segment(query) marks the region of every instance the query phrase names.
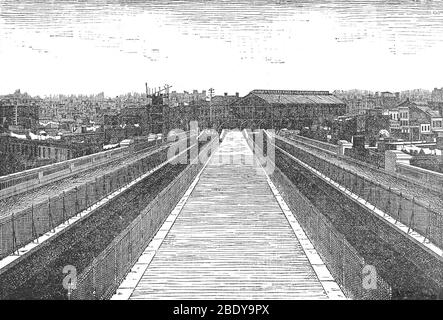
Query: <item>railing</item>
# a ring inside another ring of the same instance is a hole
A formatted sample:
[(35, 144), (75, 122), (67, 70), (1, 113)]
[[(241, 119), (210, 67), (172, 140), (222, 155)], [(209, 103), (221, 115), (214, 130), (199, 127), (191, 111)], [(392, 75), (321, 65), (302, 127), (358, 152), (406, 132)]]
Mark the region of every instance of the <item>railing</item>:
[(365, 289), (363, 285), (364, 281), (363, 276), (364, 267), (367, 265), (365, 261), (345, 238), (342, 234), (337, 231), (330, 221), (305, 198), (285, 175), (276, 167), (271, 178), (277, 186), (281, 194), (301, 225), (328, 268), (331, 274), (342, 289), (347, 297), (354, 299), (383, 299), (381, 300), (391, 299), (392, 294), (390, 285), (377, 274), (376, 285), (374, 289), (369, 288)]
[(6, 176), (0, 177), (0, 199), (22, 192), (30, 190), (43, 185), (66, 177), (72, 174), (80, 172), (91, 167), (91, 165), (98, 165), (115, 160), (130, 153), (136, 153), (147, 148), (166, 142), (166, 138), (160, 140), (146, 141), (134, 144), (128, 147), (121, 147), (69, 160), (48, 165), (11, 174)]
[[(347, 297), (355, 299), (391, 299), (392, 293), (390, 285), (377, 275), (376, 284), (376, 289), (365, 289), (363, 286), (363, 270), (366, 265), (365, 261), (345, 238), (319, 210), (315, 208), (305, 196), (301, 194), (293, 184), (276, 166), (269, 178), (274, 182), (283, 198), (286, 202), (318, 252), (334, 278), (342, 289)], [(248, 136), (248, 132), (244, 131), (249, 145), (258, 157), (262, 151), (253, 142), (253, 138)]]
[(158, 140), (158, 139), (150, 141), (144, 141), (138, 142), (133, 145), (133, 150), (136, 152), (153, 146), (160, 143), (166, 142), (166, 137), (160, 140)]
[(91, 163), (97, 164), (101, 164), (108, 161), (114, 160), (129, 153), (131, 148), (126, 147), (122, 147), (115, 150), (110, 150), (82, 157), (44, 166), (0, 177), (0, 199), (22, 192), (27, 191), (62, 178), (72, 174), (77, 173), (89, 167)]
[(10, 215), (6, 217), (0, 218), (0, 259), (17, 251), (20, 247), (25, 245), (59, 225), (87, 208), (150, 170), (166, 160), (167, 156), (167, 149), (162, 149), (158, 151), (113, 172), (103, 175), (92, 180), (83, 185), (67, 190), (61, 194), (51, 197), (18, 213)]
[(398, 163), (396, 165), (396, 172), (403, 175), (407, 176), (418, 181), (426, 183), (438, 188), (438, 190), (443, 191), (443, 174), (441, 173), (414, 166), (406, 164)]
[(361, 153), (352, 148), (350, 148), (345, 150), (345, 156), (361, 162), (366, 163), (370, 165), (379, 169), (385, 167), (385, 157), (384, 153), (380, 153), (373, 151), (369, 149), (365, 149), (364, 152)]
[(310, 146), (314, 146), (321, 149), (329, 151), (335, 154), (339, 154), (338, 153), (339, 146), (325, 142), (309, 138), (303, 136), (286, 133), (284, 131), (280, 131), (279, 135), (301, 143), (306, 144)]
[[(191, 164), (164, 189), (140, 214), (101, 254), (93, 260), (94, 261), (79, 274), (75, 289), (72, 293), (72, 298), (78, 300), (85, 300), (106, 299), (110, 298), (138, 259), (163, 223), (185, 192), (203, 166), (201, 163), (196, 164)], [(212, 142), (211, 140), (202, 152), (210, 150)]]
[[(439, 192), (442, 191), (443, 183), (441, 179), (436, 177), (429, 177), (425, 174), (417, 174), (420, 169), (424, 170), (426, 169), (419, 168), (412, 173), (412, 169), (403, 164), (397, 173), (390, 172), (383, 169), (384, 165), (384, 156), (379, 155), (378, 158), (371, 161), (366, 161), (369, 159), (363, 159), (358, 157), (348, 156), (341, 157), (341, 159), (349, 163), (360, 166), (364, 166), (370, 169), (403, 181), (404, 183), (419, 185), (424, 188)], [(331, 144), (297, 135), (287, 132), (281, 131), (279, 134), (280, 137), (287, 139), (292, 142), (299, 143), (311, 148), (313, 147), (319, 150), (323, 153), (327, 153), (337, 158), (339, 157), (338, 152), (339, 147)]]
[(306, 152), (295, 146), (281, 140), (276, 137), (276, 144), (303, 162), (309, 165), (338, 183), (353, 193), (366, 200), (380, 210), (394, 218), (396, 222), (399, 221), (408, 227), (408, 232), (414, 230), (439, 247), (443, 249), (443, 218), (441, 214), (434, 209), (425, 204), (418, 201), (414, 198), (410, 198), (398, 191), (385, 186), (379, 183), (358, 175), (343, 167), (338, 166), (325, 159), (318, 157)]

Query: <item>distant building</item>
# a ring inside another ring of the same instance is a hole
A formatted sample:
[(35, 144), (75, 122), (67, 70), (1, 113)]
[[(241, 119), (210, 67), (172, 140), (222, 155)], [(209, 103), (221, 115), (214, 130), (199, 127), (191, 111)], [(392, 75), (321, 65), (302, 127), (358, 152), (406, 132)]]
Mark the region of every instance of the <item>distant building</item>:
[(358, 98), (348, 99), (344, 100), (347, 106), (346, 113), (352, 115), (365, 114), (367, 110), (368, 110), (372, 109), (376, 107), (376, 99), (373, 97), (360, 97)]
[(367, 110), (365, 114), (341, 116), (334, 120), (332, 126), (332, 141), (344, 140), (351, 141), (352, 138), (357, 135), (365, 138), (364, 142), (371, 144), (375, 143), (381, 136), (381, 132), (386, 131), (389, 133), (390, 125), (390, 116), (384, 112), (382, 108), (377, 108), (373, 109)]
[(361, 128), (366, 138), (367, 142), (371, 144), (380, 138), (380, 134), (383, 130), (389, 132), (390, 128), (390, 117), (387, 113), (386, 115), (381, 108), (377, 108), (370, 110), (368, 110), (366, 114), (358, 116), (362, 124)]
[(253, 90), (246, 96), (237, 100), (230, 105), (230, 126), (244, 128), (273, 128), (278, 129), (282, 128), (295, 129), (300, 129), (304, 127), (309, 127), (315, 124), (324, 124), (333, 119), (346, 113), (346, 106), (344, 102), (327, 91), (307, 91), (285, 90)]
[(428, 90), (422, 89), (412, 89), (414, 90), (410, 90), (402, 91), (400, 94), (400, 98), (402, 101), (406, 99), (410, 99), (412, 101), (425, 102), (431, 100), (432, 93)]
[(346, 111), (347, 115), (361, 115), (366, 114), (367, 111), (372, 109), (379, 108), (384, 109), (394, 107), (401, 101), (400, 93), (398, 92), (393, 93), (388, 91), (382, 92), (372, 92), (361, 90), (339, 91), (337, 90), (333, 92), (336, 96), (346, 103), (347, 107)]
[(63, 161), (98, 152), (103, 150), (104, 135), (101, 131), (96, 133), (72, 134), (65, 135), (61, 137), (47, 138), (43, 140), (33, 139), (29, 135), (22, 135), (10, 133), (4, 133), (0, 135), (0, 153), (3, 155), (11, 154), (19, 157), (22, 161), (25, 168), (31, 168), (52, 163)]
[(351, 141), (353, 136), (357, 134), (359, 128), (359, 132), (364, 128), (361, 123), (357, 121), (357, 115), (347, 115), (345, 116), (340, 116), (336, 119), (333, 120), (331, 128), (332, 138), (331, 140), (336, 143), (337, 141), (342, 140)]
[(164, 127), (166, 132), (176, 129), (180, 129), (186, 131), (190, 130), (190, 121), (199, 121), (199, 128), (207, 127), (207, 123), (205, 123), (204, 119), (200, 119), (199, 116), (202, 110), (208, 110), (209, 102), (204, 100), (200, 100), (187, 103), (180, 104), (177, 106), (165, 106), (164, 111)]
[(212, 98), (209, 104), (209, 108), (202, 108), (200, 114), (200, 118), (199, 122), (201, 122), (208, 127), (212, 127), (217, 129), (224, 124), (228, 123), (230, 119), (230, 105), (240, 99), (238, 92), (234, 95), (228, 95), (228, 93), (224, 93), (224, 95), (217, 95)]
[(205, 89), (201, 93), (194, 89), (192, 93), (185, 91), (182, 93), (178, 93), (180, 92), (173, 91), (169, 93), (169, 105), (170, 107), (174, 107), (178, 106), (182, 104), (189, 104), (207, 100), (207, 93)]
[(431, 94), (431, 100), (435, 102), (443, 102), (443, 88), (437, 89), (439, 88), (434, 88)]
[(420, 102), (413, 102), (408, 99), (389, 111), (391, 118), (391, 130), (397, 137), (407, 140), (420, 140), (433, 141), (437, 135), (438, 132), (443, 130), (443, 120), (441, 111), (437, 110), (431, 108), (428, 103)]
[(136, 126), (140, 127), (142, 131), (146, 132), (148, 135), (149, 127), (149, 109), (145, 106), (133, 106), (131, 107), (123, 108), (119, 115), (120, 120), (120, 124), (127, 126)]
[(209, 105), (207, 91), (203, 90), (200, 92), (194, 89), (192, 93), (185, 91), (181, 93), (174, 91), (169, 93), (163, 110), (164, 120), (163, 130), (166, 132), (174, 129), (189, 130), (191, 121), (199, 121), (200, 128), (207, 127), (210, 119), (200, 119), (200, 115), (204, 113), (206, 109), (209, 110)]
[(39, 109), (40, 99), (34, 98), (26, 94), (22, 94), (18, 89), (14, 94), (6, 95), (0, 97), (0, 123), (3, 127), (7, 126), (14, 129), (30, 129), (34, 130), (38, 127), (39, 115)]

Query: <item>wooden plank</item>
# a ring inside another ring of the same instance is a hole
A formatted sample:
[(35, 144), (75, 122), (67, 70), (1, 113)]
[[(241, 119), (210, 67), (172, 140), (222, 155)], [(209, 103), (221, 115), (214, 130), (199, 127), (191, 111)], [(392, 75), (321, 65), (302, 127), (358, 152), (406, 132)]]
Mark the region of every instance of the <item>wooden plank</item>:
[[(323, 299), (328, 299), (327, 295), (272, 192), (269, 187), (264, 171), (252, 164), (253, 156), (244, 139), (241, 135), (232, 136), (233, 140), (229, 142), (230, 132), (203, 172), (196, 186), (129, 299)], [(219, 155), (240, 155), (247, 161), (242, 164), (219, 163)]]

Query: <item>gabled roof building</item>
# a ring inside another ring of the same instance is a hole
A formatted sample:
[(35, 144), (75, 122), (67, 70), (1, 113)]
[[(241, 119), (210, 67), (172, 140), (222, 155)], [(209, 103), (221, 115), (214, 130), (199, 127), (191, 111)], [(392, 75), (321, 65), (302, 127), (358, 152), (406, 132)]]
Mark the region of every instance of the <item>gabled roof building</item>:
[(294, 129), (300, 129), (304, 127), (308, 127), (314, 124), (323, 124), (327, 121), (346, 113), (346, 106), (344, 102), (327, 91), (310, 91), (288, 90), (253, 90), (246, 96), (237, 100), (230, 105), (231, 123), (231, 127), (248, 128), (270, 128), (279, 129), (283, 128)]

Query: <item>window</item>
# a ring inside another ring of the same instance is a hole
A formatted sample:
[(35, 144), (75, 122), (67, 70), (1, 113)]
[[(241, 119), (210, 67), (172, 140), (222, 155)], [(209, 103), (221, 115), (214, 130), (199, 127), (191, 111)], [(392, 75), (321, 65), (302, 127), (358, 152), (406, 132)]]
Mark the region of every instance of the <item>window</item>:
[(408, 112), (400, 112), (400, 118), (403, 119), (408, 119)]
[(430, 132), (430, 124), (421, 124), (421, 132)]
[(442, 121), (433, 121), (433, 128), (441, 128), (442, 126)]

